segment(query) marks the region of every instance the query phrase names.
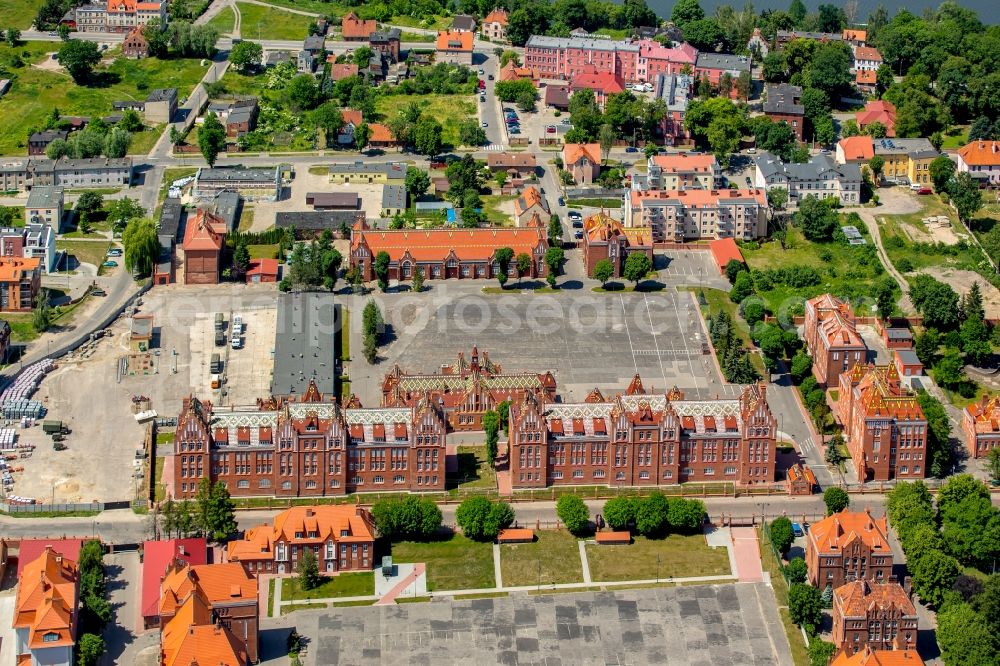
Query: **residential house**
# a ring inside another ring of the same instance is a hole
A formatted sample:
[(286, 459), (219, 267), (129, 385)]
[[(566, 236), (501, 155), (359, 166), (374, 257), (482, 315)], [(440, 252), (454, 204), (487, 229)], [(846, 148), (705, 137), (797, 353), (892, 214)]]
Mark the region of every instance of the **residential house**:
[(676, 388), (661, 392), (647, 392), (637, 374), (624, 393), (607, 399), (596, 389), (581, 403), (554, 402), (537, 393), (526, 393), (522, 399), (512, 402), (509, 419), (511, 480), (514, 488), (542, 488), (552, 485), (596, 484), (617, 487), (655, 486), (696, 481), (726, 481), (740, 485), (773, 484), (774, 478), (776, 420), (767, 404), (765, 383), (747, 385), (736, 399), (689, 400)]
[(873, 583), (868, 580), (855, 580), (833, 590), (833, 617), (832, 640), (838, 651), (849, 656), (867, 649), (874, 650), (915, 650), (918, 631), (917, 612), (908, 591), (896, 582)]
[(525, 188), (514, 202), (514, 217), (518, 226), (528, 226), (529, 221), (537, 216), (541, 224), (547, 225), (551, 217), (548, 202), (537, 187), (532, 185)]
[(494, 42), (507, 42), (507, 36), (508, 14), (505, 9), (497, 8), (487, 14), (483, 20), (480, 27), (480, 34), (484, 38)]
[(27, 191), (40, 186), (54, 186), (77, 189), (104, 188), (127, 186), (131, 183), (132, 165), (132, 158), (93, 158), (76, 160), (64, 158), (55, 161), (45, 158), (12, 158), (5, 162), (0, 162), (0, 190), (12, 190)]
[(924, 367), (913, 349), (897, 349), (892, 352), (893, 362), (902, 381), (912, 387), (912, 378), (922, 376)]
[(168, 568), (180, 562), (192, 565), (207, 565), (208, 550), (205, 538), (178, 539), (171, 539), (147, 541), (142, 544), (141, 609), (144, 629), (160, 626), (161, 585), (168, 572)]
[(867, 346), (857, 330), (855, 317), (849, 302), (837, 298), (828, 293), (805, 301), (805, 318), (803, 335), (807, 350), (813, 360), (812, 371), (814, 377), (822, 387), (838, 387), (840, 374), (850, 371), (858, 364), (867, 364), (869, 354)]
[(1000, 399), (996, 396), (984, 395), (979, 401), (968, 406), (963, 410), (962, 429), (964, 441), (969, 454), (972, 458), (981, 459), (987, 457), (992, 449), (1000, 447)]
[(135, 59), (140, 59), (148, 57), (149, 53), (149, 45), (144, 35), (142, 26), (136, 26), (130, 30), (122, 43), (122, 53), (126, 58)]
[(281, 188), (281, 177), (279, 167), (267, 167), (218, 166), (199, 168), (196, 174), (193, 192), (196, 197), (213, 197), (220, 191), (227, 190), (237, 192), (245, 199), (277, 200)]
[(617, 278), (623, 277), (625, 262), (628, 256), (634, 253), (644, 254), (653, 262), (653, 246), (651, 229), (642, 227), (625, 227), (622, 222), (603, 212), (588, 217), (584, 220), (582, 245), (585, 270), (588, 276), (593, 276), (594, 268), (599, 261), (609, 260), (613, 268), (612, 277)]
[(657, 75), (654, 90), (655, 97), (663, 100), (666, 107), (666, 112), (658, 129), (665, 145), (673, 145), (690, 142), (691, 138), (691, 133), (684, 125), (687, 108), (693, 94), (693, 77), (683, 74), (666, 74), (662, 73)]
[(570, 89), (568, 85), (549, 85), (545, 87), (544, 100), (544, 104), (549, 107), (562, 111), (567, 111), (569, 107)]
[(731, 85), (729, 97), (735, 99), (740, 97), (739, 88), (736, 84), (744, 72), (748, 77), (751, 72), (751, 61), (749, 57), (724, 53), (699, 52), (695, 65), (695, 76), (702, 79), (707, 79), (713, 87), (718, 88), (727, 77)]
[(896, 108), (892, 103), (884, 100), (866, 101), (864, 109), (855, 113), (855, 118), (859, 128), (863, 132), (872, 124), (878, 122), (886, 128), (886, 137), (891, 138), (895, 136), (895, 130)]
[(845, 164), (849, 162), (855, 163), (859, 165), (867, 164), (874, 155), (874, 150), (872, 138), (864, 134), (841, 139), (837, 144), (835, 154), (835, 161), (839, 164)]
[(654, 190), (715, 189), (722, 179), (721, 169), (713, 154), (705, 154), (681, 152), (650, 156), (647, 160), (647, 172), (644, 178), (641, 174), (633, 175), (632, 190)]
[(368, 144), (369, 148), (379, 148), (396, 147), (400, 143), (396, 140), (389, 127), (380, 123), (369, 123), (370, 134)]
[(901, 380), (896, 365), (876, 366), (858, 364), (849, 372), (841, 373), (839, 380), (839, 396), (835, 404), (835, 415), (843, 427), (847, 447), (860, 479), (866, 481), (912, 480), (924, 478), (927, 474), (927, 422), (916, 396)]
[(618, 76), (611, 72), (587, 71), (574, 76), (570, 84), (570, 89), (574, 93), (584, 89), (592, 89), (598, 107), (603, 108), (609, 96), (624, 92), (624, 81)]
[(319, 35), (310, 35), (305, 38), (302, 47), (297, 56), (297, 72), (310, 74), (314, 73), (325, 49), (324, 43), (325, 43), (324, 37)]
[(856, 46), (853, 52), (854, 68), (856, 72), (866, 71), (875, 72), (882, 66), (883, 62), (882, 54), (876, 48), (865, 46)]
[[(653, 83), (659, 74), (679, 74), (690, 73), (699, 77), (703, 72), (697, 69), (696, 64), (699, 54), (695, 48), (685, 43), (677, 47), (667, 47), (651, 39), (633, 40), (613, 40), (584, 36), (572, 36), (566, 39), (532, 34), (525, 46), (524, 65), (538, 70), (542, 78), (571, 80), (579, 74), (594, 71), (613, 74), (626, 83)], [(711, 77), (711, 68), (719, 62), (706, 61), (705, 75)], [(719, 72), (715, 70), (716, 79)]]
[(158, 89), (151, 91), (145, 102), (144, 109), (144, 118), (146, 122), (150, 124), (169, 123), (177, 112), (178, 98), (176, 87), (167, 89)]
[(538, 70), (530, 67), (519, 66), (515, 64), (513, 59), (500, 69), (498, 80), (503, 82), (523, 80), (528, 80), (537, 85), (537, 82), (540, 77)]
[(829, 197), (836, 197), (842, 205), (859, 205), (861, 201), (861, 188), (863, 181), (859, 166), (853, 163), (837, 164), (829, 154), (823, 153), (813, 156), (805, 163), (784, 163), (776, 156), (763, 151), (755, 161), (754, 187), (765, 189), (780, 188), (788, 190), (788, 201), (794, 205), (807, 196), (812, 196), (822, 199)]
[(208, 107), (209, 111), (216, 113), (217, 117), (225, 126), (227, 137), (236, 138), (254, 130), (259, 112), (259, 102), (254, 96), (232, 101), (210, 103)]
[(798, 141), (803, 141), (803, 132), (805, 111), (801, 101), (802, 93), (802, 87), (788, 84), (766, 84), (766, 99), (763, 106), (764, 114), (775, 122), (784, 122), (792, 128)]
[(64, 130), (47, 130), (45, 131), (32, 133), (29, 137), (28, 144), (28, 155), (45, 156), (47, 148), (49, 144), (56, 140), (60, 140), (65, 141), (68, 136), (68, 132)]
[(132, 0), (110, 0), (106, 2), (94, 2), (71, 9), (61, 22), (80, 32), (102, 32), (129, 33), (135, 28), (144, 26), (154, 19), (158, 20), (162, 30), (168, 23), (167, 2)]
[(563, 168), (570, 173), (577, 184), (591, 184), (599, 177), (601, 165), (601, 147), (598, 143), (578, 144), (566, 143), (563, 148), (562, 154)]
[(476, 20), (473, 16), (461, 14), (453, 15), (451, 30), (461, 32), (470, 32), (475, 33), (476, 29)]
[(261, 258), (259, 259), (251, 259), (249, 268), (246, 273), (245, 277), (247, 284), (268, 283), (274, 283), (279, 281), (280, 271), (280, 263), (278, 259), (270, 258)]
[(770, 51), (770, 45), (763, 36), (759, 27), (755, 27), (746, 45), (747, 51), (754, 55), (756, 60), (761, 63)]
[(867, 580), (880, 584), (889, 582), (892, 578), (893, 555), (888, 539), (887, 518), (873, 518), (869, 511), (853, 512), (845, 510), (827, 517), (812, 525), (807, 533), (805, 558), (809, 583), (820, 589), (829, 587), (834, 591), (849, 582)]
[(369, 41), (370, 37), (377, 29), (376, 20), (362, 20), (352, 11), (343, 17), (341, 26), (342, 40), (347, 41)]
[(337, 163), (329, 166), (330, 182), (336, 184), (352, 183), (357, 184), (405, 184), (406, 163), (398, 162), (389, 162), (381, 163), (356, 161), (352, 163)]
[(63, 187), (38, 186), (33, 188), (29, 194), (24, 213), (25, 213), (25, 224), (46, 224), (50, 226), (58, 233), (62, 231), (62, 220), (64, 216), (64, 191)]
[(330, 69), (330, 79), (335, 82), (339, 81), (343, 79), (358, 75), (359, 71), (358, 65), (354, 63), (341, 63), (343, 64), (332, 63)]
[(968, 173), (974, 178), (993, 186), (1000, 185), (1000, 142), (996, 141), (978, 140), (970, 143), (959, 149), (957, 161), (959, 173)]
[(34, 307), (37, 295), (40, 289), (41, 269), (41, 260), (36, 257), (25, 258), (13, 257), (1, 257), (0, 262), (0, 311), (7, 312), (30, 312)]
[(220, 278), (221, 262), (226, 226), (222, 219), (203, 209), (199, 209), (193, 218), (188, 219), (181, 247), (183, 251), (182, 263), (185, 284), (217, 284)]
[[(334, 573), (340, 571), (370, 571), (374, 565), (374, 522), (367, 508), (349, 505), (294, 506), (278, 514), (273, 521), (247, 530), (242, 538), (229, 542), (227, 549), (227, 561), (241, 563), (251, 574), (272, 573), (281, 575), (296, 573), (298, 560), (305, 548), (316, 552), (320, 573)], [(443, 480), (443, 460), (440, 473)], [(397, 455), (393, 452), (393, 463)]]
[(812, 495), (818, 487), (817, 481), (813, 472), (808, 466), (802, 463), (796, 463), (788, 468), (786, 472), (786, 487), (790, 496), (805, 496)]
[(874, 650), (866, 646), (851, 656), (846, 652), (841, 652), (834, 657), (830, 666), (924, 666), (925, 662), (921, 658), (916, 649), (902, 650)]
[(9, 651), (19, 665), (74, 666), (74, 649), (79, 627), (79, 571), (76, 563), (48, 546), (41, 555), (26, 565), (20, 574), (13, 606), (13, 648)]
[(624, 204), (624, 218), (628, 227), (650, 227), (654, 242), (683, 242), (687, 240), (726, 238), (730, 237), (740, 240), (752, 240), (764, 237), (767, 231), (767, 198), (764, 189), (720, 190), (691, 189), (687, 190), (630, 190)]
[(871, 94), (875, 92), (877, 88), (877, 70), (857, 70), (855, 74), (855, 87), (863, 93)]
[(381, 210), (380, 215), (384, 218), (391, 218), (397, 215), (402, 215), (407, 207), (407, 193), (404, 185), (387, 184), (383, 186), (382, 195)]
[(217, 624), (215, 615), (209, 603), (199, 591), (190, 593), (164, 624), (160, 637), (160, 666), (188, 666), (204, 664), (214, 666), (245, 666), (250, 662), (245, 645), (222, 623)]
[(50, 273), (56, 270), (56, 234), (52, 227), (46, 224), (27, 224), (20, 232), (23, 236), (23, 248), (22, 257), (27, 258), (35, 258), (39, 260), (42, 273)]
[(841, 36), (842, 40), (847, 43), (853, 48), (862, 47), (866, 45), (867, 35), (867, 31), (859, 29), (844, 29)]
[(382, 54), (385, 60), (391, 63), (396, 63), (400, 61), (401, 41), (401, 31), (398, 27), (372, 33), (369, 39), (369, 46), (375, 51)]
[(494, 279), (501, 270), (494, 257), (499, 248), (508, 247), (514, 250), (515, 255), (526, 254), (532, 258), (531, 269), (523, 277), (544, 278), (548, 271), (543, 257), (548, 247), (546, 230), (542, 225), (513, 228), (488, 228), (466, 229), (445, 228), (422, 230), (373, 230), (363, 223), (354, 225), (351, 243), (350, 266), (360, 270), (364, 281), (375, 279), (373, 263), (379, 252), (386, 251), (390, 256), (389, 279), (404, 281), (412, 279), (414, 270), (419, 267), (425, 279)]
[(473, 56), (474, 33), (451, 30), (438, 32), (435, 45), (437, 61), (472, 66)]
[(504, 171), (510, 179), (526, 179), (534, 177), (537, 166), (536, 158), (534, 154), (526, 152), (492, 152), (487, 154), (487, 167), (493, 173)]
[(726, 267), (730, 261), (735, 261), (745, 265), (746, 261), (736, 241), (731, 237), (713, 239), (709, 243), (709, 249), (720, 276), (724, 276)]
[(174, 282), (174, 258), (176, 242), (184, 209), (179, 198), (169, 196), (164, 200), (161, 210), (157, 234), (160, 250), (157, 263), (153, 270), (153, 285), (165, 285)]
[(360, 110), (345, 107), (341, 109), (341, 116), (342, 124), (337, 137), (337, 142), (342, 145), (352, 145), (354, 142), (354, 132), (363, 122), (363, 116)]
[(265, 68), (271, 68), (283, 62), (290, 62), (292, 58), (291, 52), (287, 51), (267, 51), (264, 60), (263, 64)]
[(931, 187), (930, 165), (941, 153), (935, 149), (929, 140), (925, 138), (902, 139), (898, 138), (873, 139), (873, 153), (883, 158), (882, 181), (903, 184), (919, 184)]

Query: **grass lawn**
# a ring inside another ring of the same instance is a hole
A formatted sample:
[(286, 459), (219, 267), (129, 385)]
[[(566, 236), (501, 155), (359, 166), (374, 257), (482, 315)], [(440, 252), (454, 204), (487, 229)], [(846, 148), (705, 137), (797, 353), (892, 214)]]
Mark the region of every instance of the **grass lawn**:
[(968, 126), (964, 125), (954, 127), (944, 134), (944, 141), (941, 147), (942, 151), (951, 150), (956, 150), (964, 146), (967, 142), (968, 130)]
[(926, 217), (944, 215), (952, 219), (954, 230), (960, 233), (967, 233), (958, 227), (952, 210), (940, 201), (936, 194), (920, 197), (924, 205), (920, 211), (909, 214), (878, 216), (880, 231), (890, 260), (896, 265), (905, 258), (915, 270), (931, 266), (940, 266), (957, 267), (961, 264), (971, 265), (971, 252), (967, 251), (959, 254), (949, 253), (927, 243), (916, 244), (911, 238), (922, 238), (928, 236), (928, 228), (920, 221)]
[(510, 213), (501, 210), (501, 204), (512, 201), (518, 197), (511, 195), (509, 196), (491, 195), (481, 197), (483, 204), (483, 212), (491, 224), (499, 226), (515, 226), (515, 222)]
[(264, 244), (262, 245), (246, 245), (251, 259), (270, 259), (275, 257), (279, 249), (279, 244)]
[[(42, 70), (30, 67), (10, 68), (11, 90), (0, 99), (0, 117), (5, 119), (0, 125), (0, 155), (26, 154), (27, 132), (42, 122), (55, 107), (64, 115), (102, 116), (111, 113), (112, 102), (118, 100), (144, 100), (151, 89), (176, 87), (180, 97), (187, 96), (204, 74), (206, 67), (202, 67), (198, 59), (177, 59), (161, 60), (154, 58), (135, 60), (120, 58), (108, 67), (97, 70), (97, 74), (103, 75), (106, 85), (88, 87), (76, 85), (65, 73)], [(17, 48), (18, 52), (27, 54), (25, 61), (38, 62), (47, 57), (46, 53), (57, 50), (58, 44), (33, 42)], [(1, 47), (0, 62), (6, 61), (10, 53), (9, 47)]]
[(376, 111), (386, 120), (395, 116), (411, 102), (418, 102), (424, 114), (437, 120), (443, 127), (442, 139), (445, 145), (459, 146), (459, 123), (465, 118), (475, 116), (476, 110), (476, 105), (471, 95), (447, 95), (429, 94), (427, 95), (381, 95), (376, 100)]
[[(754, 345), (750, 339), (749, 326), (738, 313), (738, 306), (732, 302), (727, 292), (718, 289), (689, 287), (684, 287), (680, 289), (694, 292), (697, 298), (703, 295), (706, 303), (700, 306), (704, 317), (708, 318), (721, 311), (727, 311), (732, 321), (736, 322), (737, 333), (744, 347), (748, 349), (753, 349)], [(759, 354), (750, 354), (751, 362), (756, 370), (763, 375), (766, 371), (763, 361)]]
[(44, 4), (43, 0), (0, 0), (0, 14), (3, 18), (4, 25), (22, 30), (26, 30), (30, 28), (37, 14), (39, 8)]
[(495, 582), (492, 551), (492, 544), (475, 542), (460, 534), (454, 534), (450, 539), (427, 542), (399, 542), (392, 545), (393, 562), (417, 563), (422, 561), (427, 567), (428, 590), (433, 591), (469, 589), (490, 589), (495, 587)]
[(599, 582), (653, 579), (657, 577), (657, 561), (659, 578), (704, 576), (709, 575), (726, 575), (731, 573), (727, 550), (723, 548), (712, 549), (706, 543), (703, 534), (690, 535), (671, 535), (662, 539), (653, 539), (637, 536), (631, 545), (604, 545), (590, 544), (586, 545), (592, 580)]
[(252, 227), (255, 215), (254, 208), (250, 207), (244, 207), (242, 210), (241, 216), (239, 221), (238, 230), (242, 232), (249, 231)]
[(496, 474), (492, 467), (487, 464), (485, 446), (458, 446), (457, 453), (458, 474), (448, 477), (447, 482), (449, 488), (455, 487), (465, 489), (479, 488), (496, 490)]
[(788, 585), (781, 572), (781, 567), (766, 539), (768, 539), (761, 529), (758, 534), (762, 564), (764, 569), (769, 572), (773, 590), (778, 606), (780, 615), (790, 646), (793, 663), (797, 666), (809, 666), (810, 662), (806, 645), (801, 632), (791, 619), (788, 608)]
[(146, 127), (142, 132), (132, 133), (128, 151), (129, 155), (147, 155), (155, 146), (164, 129), (164, 125), (160, 124), (153, 127)]
[(401, 42), (423, 42), (432, 43), (436, 40), (434, 34), (409, 32), (405, 30), (401, 32)]
[(175, 432), (158, 432), (156, 436), (156, 445), (165, 444), (172, 444), (175, 440)]
[(549, 584), (583, 582), (582, 565), (578, 547), (578, 541), (569, 532), (561, 530), (537, 530), (536, 534), (537, 540), (533, 543), (501, 545), (501, 573), (504, 586), (551, 585)]
[(35, 329), (32, 324), (32, 314), (21, 314), (9, 313), (4, 315), (11, 329), (11, 342), (23, 343), (30, 342), (38, 338), (40, 334)]
[(451, 25), (454, 18), (450, 17), (435, 16), (428, 24), (423, 23), (425, 19), (419, 19), (414, 17), (402, 15), (395, 15), (386, 23), (403, 28), (407, 27), (434, 30), (447, 30)]
[(105, 239), (92, 241), (86, 240), (72, 240), (70, 241), (60, 240), (56, 242), (56, 249), (66, 251), (81, 263), (88, 263), (99, 267), (106, 259), (108, 249), (112, 244)]
[(230, 7), (226, 7), (209, 21), (208, 25), (215, 28), (219, 33), (224, 35), (232, 32), (235, 25), (235, 15), (233, 11)]
[(154, 466), (155, 468), (151, 476), (156, 480), (154, 488), (154, 500), (158, 502), (163, 501), (166, 497), (166, 488), (162, 478), (164, 470), (164, 465), (165, 457), (158, 456), (154, 458)]
[(592, 207), (609, 209), (613, 211), (621, 208), (622, 204), (621, 199), (609, 198), (584, 198), (582, 199), (574, 199), (568, 202), (569, 206), (573, 208), (582, 207)]
[(327, 578), (317, 587), (310, 590), (302, 590), (298, 577), (291, 577), (283, 580), (281, 593), (283, 601), (292, 600), (320, 599), (346, 597), (369, 596), (374, 595), (374, 574), (370, 572), (344, 572), (332, 577)]
[(241, 14), (241, 32), (245, 38), (255, 38), (278, 40), (302, 40), (307, 36), (309, 24), (313, 22), (313, 18), (263, 6), (240, 3), (236, 3)]

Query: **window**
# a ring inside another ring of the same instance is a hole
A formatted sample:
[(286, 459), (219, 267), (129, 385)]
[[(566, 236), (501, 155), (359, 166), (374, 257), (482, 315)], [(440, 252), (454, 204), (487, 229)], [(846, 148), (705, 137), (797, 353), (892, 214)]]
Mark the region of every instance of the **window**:
[(380, 476), (375, 476), (373, 479), (373, 483), (376, 484), (383, 484), (384, 482), (384, 477)]
[(244, 488), (249, 488), (250, 484), (249, 480), (243, 479), (237, 481), (237, 488), (246, 489)]
[(650, 478), (650, 475), (648, 471), (643, 471), (639, 473), (639, 478), (644, 480)]
[(396, 484), (401, 484), (405, 482), (404, 476), (400, 475), (395, 475), (393, 478), (393, 483)]
[(593, 477), (596, 479), (601, 479), (605, 478), (606, 474), (604, 470), (595, 470), (593, 473)]
[(291, 482), (289, 481), (283, 481), (281, 485), (281, 489), (284, 490), (290, 490), (291, 488)]
[(624, 480), (625, 478), (625, 473), (621, 471), (620, 471), (616, 473), (616, 480)]
[(582, 470), (575, 470), (573, 473), (573, 478), (583, 478), (584, 474)]

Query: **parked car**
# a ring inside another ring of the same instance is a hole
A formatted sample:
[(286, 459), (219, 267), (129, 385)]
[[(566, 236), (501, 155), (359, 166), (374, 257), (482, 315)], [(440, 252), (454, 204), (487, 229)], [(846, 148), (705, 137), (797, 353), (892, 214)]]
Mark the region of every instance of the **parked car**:
[(582, 214), (578, 211), (573, 210), (575, 211), (570, 211), (568, 214), (569, 219), (574, 220), (582, 220)]
[(107, 296), (107, 292), (100, 288), (92, 287), (90, 291), (91, 295), (103, 297)]
[(574, 234), (574, 239), (576, 240), (580, 240), (583, 238), (583, 234), (582, 230), (577, 230)]
[(483, 128), (487, 128), (488, 126), (488, 122), (484, 121), (481, 124), (481, 125)]
[(801, 537), (805, 534), (800, 524), (796, 522), (792, 522), (792, 527), (793, 535), (796, 537)]
[(520, 133), (520, 129), (516, 127), (514, 127), (509, 129), (509, 134), (514, 135), (519, 135)]
[(480, 95), (479, 100), (482, 103), (486, 101), (485, 95)]
[(572, 223), (572, 227), (575, 228), (582, 228), (583, 224), (582, 220), (573, 220)]
[(932, 189), (928, 187), (925, 186), (920, 188), (917, 192), (918, 195), (929, 195), (932, 193)]
[(113, 268), (118, 266), (118, 264), (116, 261), (112, 261), (108, 260), (110, 261), (105, 261), (102, 265), (107, 268)]
[(546, 133), (555, 133), (557, 128), (553, 125), (547, 125), (545, 129)]
[(750, 177), (745, 177), (745, 180), (747, 187), (753, 187)]
[(494, 80), (494, 76), (493, 74), (489, 74), (487, 78), (488, 78), (488, 80), (492, 81)]
[(565, 206), (565, 201), (563, 197), (559, 197), (558, 200), (558, 205), (561, 206)]
[(484, 69), (480, 68), (478, 71), (478, 74), (481, 76), (483, 76), (485, 73)]
[(625, 148), (625, 152), (628, 153), (635, 153), (639, 152), (638, 148), (637, 148), (633, 146), (629, 146)]
[(122, 249), (116, 248), (112, 248), (107, 252), (107, 256), (114, 257), (122, 257), (123, 253)]
[(560, 124), (565, 125), (570, 125), (571, 123), (571, 119), (569, 118), (563, 118), (560, 122)]

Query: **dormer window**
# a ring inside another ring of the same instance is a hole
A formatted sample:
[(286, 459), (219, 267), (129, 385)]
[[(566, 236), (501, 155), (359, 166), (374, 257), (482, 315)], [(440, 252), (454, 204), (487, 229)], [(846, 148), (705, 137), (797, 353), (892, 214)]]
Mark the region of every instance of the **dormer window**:
[(342, 529), (340, 535), (341, 537), (345, 537), (350, 536), (349, 531), (348, 529)]
[(52, 642), (56, 642), (59, 640), (60, 636), (57, 632), (48, 632), (43, 635), (43, 642), (49, 643)]
[(303, 532), (296, 532), (295, 534), (295, 538), (298, 539), (304, 538), (303, 537)]

